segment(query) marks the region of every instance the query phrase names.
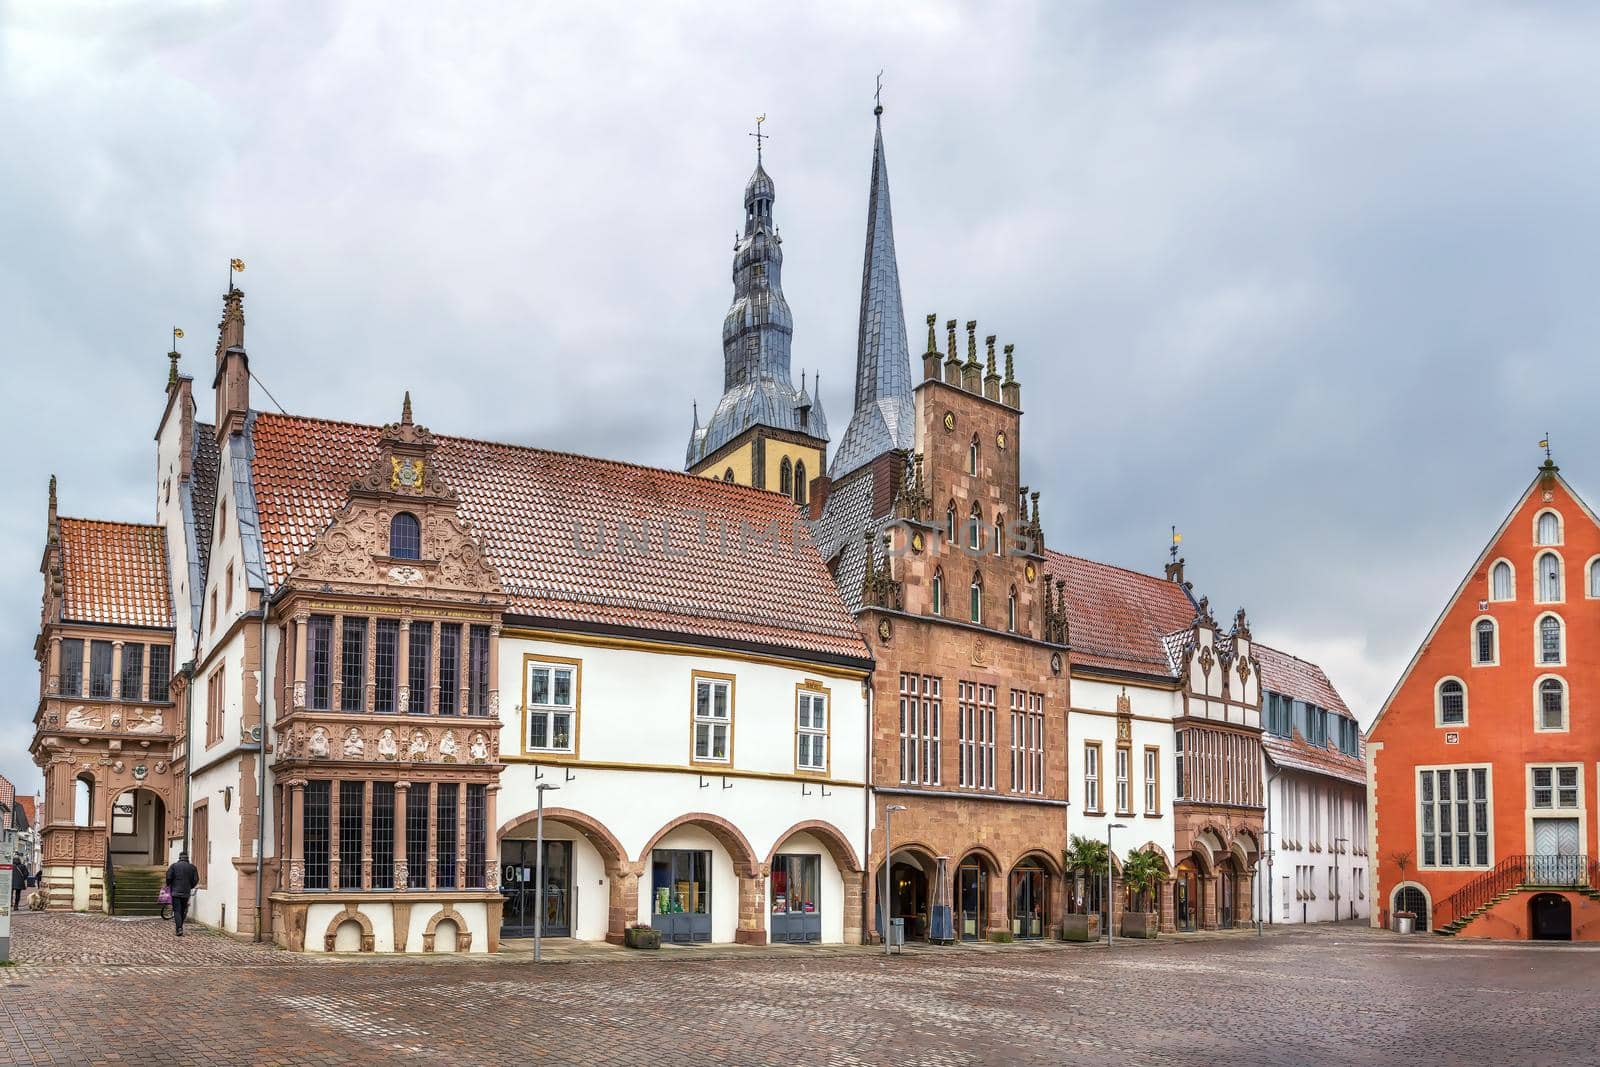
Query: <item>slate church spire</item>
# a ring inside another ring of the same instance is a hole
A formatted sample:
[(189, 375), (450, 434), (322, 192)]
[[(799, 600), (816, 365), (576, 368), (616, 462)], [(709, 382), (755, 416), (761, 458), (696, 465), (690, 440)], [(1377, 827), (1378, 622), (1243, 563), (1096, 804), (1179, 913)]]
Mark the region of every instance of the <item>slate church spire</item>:
[[(782, 290), (782, 240), (774, 221), (775, 184), (763, 167), (760, 142), (768, 137), (758, 128), (758, 161), (743, 191), (744, 226), (735, 241), (732, 271), (735, 294), (723, 324), (724, 394), (710, 417), (702, 426), (696, 416), (686, 454), (687, 469), (719, 476), (731, 469), (735, 480), (760, 487), (780, 488), (767, 482), (768, 436), (757, 429), (778, 430), (788, 444), (799, 445), (806, 454), (789, 456), (791, 472), (797, 462), (811, 474), (820, 476), (828, 434), (820, 404), (814, 404), (791, 380), (792, 315)], [(727, 454), (747, 444), (751, 453), (734, 463)], [(782, 457), (773, 451), (770, 465), (781, 464)]]
[(860, 304), (854, 405), (850, 423), (833, 459), (830, 475), (835, 482), (887, 451), (914, 447), (914, 422), (910, 358), (895, 251), (890, 197), (881, 126), (882, 104), (874, 108), (876, 121)]

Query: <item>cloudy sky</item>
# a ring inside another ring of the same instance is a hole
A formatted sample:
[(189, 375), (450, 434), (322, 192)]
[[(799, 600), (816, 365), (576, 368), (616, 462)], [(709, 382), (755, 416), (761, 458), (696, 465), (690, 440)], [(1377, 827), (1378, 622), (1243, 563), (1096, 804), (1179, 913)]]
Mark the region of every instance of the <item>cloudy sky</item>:
[(64, 514), (149, 521), (155, 508), (154, 447), (171, 325), (187, 329), (185, 368), (205, 381), (229, 256), (243, 257), (251, 367), (288, 411), (374, 422), (394, 417), (404, 388), (432, 428), (677, 467), (693, 399), (713, 403), (721, 386), (720, 325), (731, 295), (730, 258), (756, 113), (766, 114), (797, 366), (821, 371), (827, 412), (841, 432), (848, 417), (876, 72), (884, 70), (885, 131), (903, 290), (913, 338), (927, 312), (968, 320), (1016, 345), (1025, 401), (1024, 480), (1039, 489), (1053, 546), (1150, 571), (1163, 563), (1169, 524), (1181, 527), (1192, 579), (1224, 612), (1247, 605), (1258, 637), (1322, 663), (1367, 722), (1445, 599), (1533, 471), (1546, 430), (1577, 489), (1600, 495), (1596, 282), (1600, 11), (1583, 5), (1373, 4), (764, 5), (369, 5), (0, 3), (0, 305), (9, 406), (0, 430), (9, 483), (0, 510), (0, 771), (29, 787), (38, 781), (28, 756), (47, 476), (58, 473)]

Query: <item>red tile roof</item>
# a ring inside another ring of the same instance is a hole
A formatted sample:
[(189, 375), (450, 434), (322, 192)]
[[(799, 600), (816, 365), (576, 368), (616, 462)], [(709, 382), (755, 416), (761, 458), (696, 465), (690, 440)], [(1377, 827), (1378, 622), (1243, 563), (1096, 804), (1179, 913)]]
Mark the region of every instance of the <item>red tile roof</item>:
[(1197, 612), (1180, 585), (1159, 577), (1050, 550), (1042, 569), (1054, 578), (1064, 579), (1073, 664), (1172, 677), (1176, 676), (1163, 639), (1169, 634), (1189, 628)]
[(21, 795), (16, 798), (16, 802), (21, 805), (28, 826), (32, 827), (36, 825), (36, 816), (35, 797), (27, 795)]
[(1251, 647), (1260, 667), (1263, 687), (1278, 693), (1347, 715), (1352, 714), (1320, 666), (1256, 641)]
[(163, 531), (159, 526), (61, 517), (60, 528), (64, 590), (63, 619), (69, 621), (155, 627), (174, 626)]
[[(870, 654), (815, 547), (802, 537), (798, 552), (793, 546), (799, 514), (787, 497), (681, 473), (526, 447), (435, 435), (437, 471), (459, 495), (459, 512), (481, 538), (511, 597), (510, 613), (573, 623), (619, 626), (865, 660)], [(295, 559), (326, 527), (351, 485), (376, 457), (378, 427), (258, 412), (253, 422), (253, 470), (266, 568), (274, 586), (285, 580)], [(775, 546), (759, 537), (775, 525), (786, 538)], [(646, 551), (620, 542), (643, 532), (648, 538)], [(605, 545), (595, 552), (597, 532), (603, 524)]]

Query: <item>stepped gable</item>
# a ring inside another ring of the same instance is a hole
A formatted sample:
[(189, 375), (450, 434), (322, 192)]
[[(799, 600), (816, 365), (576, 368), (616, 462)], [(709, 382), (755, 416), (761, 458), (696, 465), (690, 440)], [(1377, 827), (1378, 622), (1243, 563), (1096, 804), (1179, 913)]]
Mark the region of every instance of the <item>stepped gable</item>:
[(1168, 638), (1189, 630), (1196, 616), (1196, 607), (1178, 583), (1160, 577), (1049, 550), (1041, 570), (1056, 580), (1064, 580), (1070, 641), (1074, 666), (1095, 667), (1172, 678), (1179, 676)]
[(63, 594), (62, 621), (111, 625), (169, 628), (174, 625), (163, 531), (160, 526), (60, 517)]
[[(792, 501), (780, 495), (699, 477), (614, 461), (435, 434), (437, 473), (458, 495), (457, 512), (481, 540), (511, 599), (509, 614), (554, 622), (636, 629), (855, 660), (870, 655), (818, 554), (800, 530), (798, 550), (794, 547), (799, 520)], [(312, 545), (377, 455), (379, 427), (260, 412), (254, 416), (252, 462), (266, 568), (273, 587), (284, 582), (299, 555)], [(769, 538), (774, 528), (783, 535), (775, 545)]]
[[(1321, 667), (1272, 647), (1257, 642), (1252, 645), (1252, 654), (1260, 668), (1262, 688), (1348, 716), (1352, 714)], [(1356, 784), (1366, 784), (1365, 756), (1348, 756), (1332, 745), (1315, 746), (1296, 729), (1290, 738), (1284, 738), (1267, 731), (1262, 734), (1263, 745), (1269, 758), (1277, 765), (1291, 769), (1331, 775)], [(1364, 753), (1364, 741), (1360, 741), (1357, 748)]]

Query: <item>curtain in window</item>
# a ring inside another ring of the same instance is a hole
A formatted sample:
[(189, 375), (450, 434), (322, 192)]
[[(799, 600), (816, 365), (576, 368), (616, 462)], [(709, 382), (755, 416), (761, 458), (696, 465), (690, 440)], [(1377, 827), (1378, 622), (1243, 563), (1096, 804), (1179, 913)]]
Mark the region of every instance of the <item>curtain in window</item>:
[(1541, 545), (1553, 545), (1560, 543), (1560, 522), (1558, 516), (1552, 512), (1545, 512), (1539, 515), (1537, 522), (1537, 543)]
[(1511, 600), (1513, 596), (1513, 590), (1512, 571), (1510, 565), (1504, 561), (1500, 561), (1493, 567), (1491, 597), (1495, 600)]
[(1561, 599), (1561, 578), (1560, 559), (1553, 553), (1546, 553), (1540, 557), (1538, 567), (1541, 601), (1557, 601)]

